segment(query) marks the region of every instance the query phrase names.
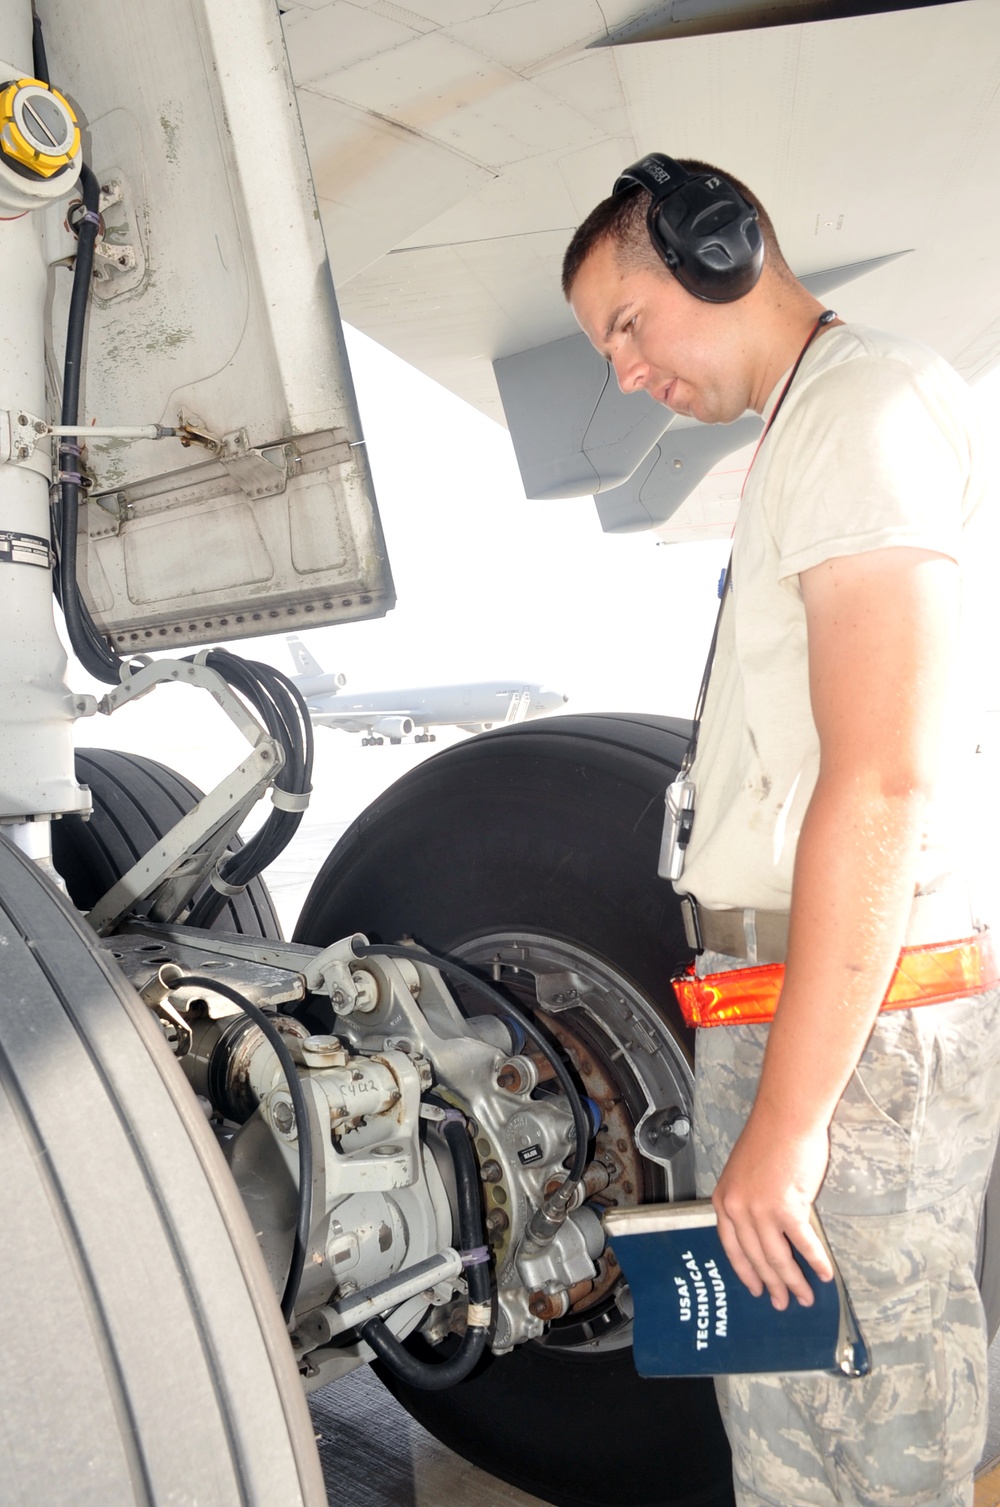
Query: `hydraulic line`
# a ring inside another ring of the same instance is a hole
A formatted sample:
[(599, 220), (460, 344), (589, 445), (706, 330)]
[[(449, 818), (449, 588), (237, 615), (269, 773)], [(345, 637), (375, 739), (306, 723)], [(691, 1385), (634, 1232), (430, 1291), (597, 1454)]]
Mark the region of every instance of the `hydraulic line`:
[(291, 1321), (304, 1267), (310, 1232), (313, 1168), (313, 1151), (305, 1092), (286, 1043), (266, 1014), (237, 990), (210, 976), (185, 975), (171, 980), (171, 987), (197, 987), (220, 994), (241, 1008), (262, 1031), (278, 1058), (284, 1074), (296, 1117), (298, 1155), (298, 1209), (292, 1253), (281, 1302), (281, 1311), (287, 1325)]
[(58, 537), (57, 588), (71, 644), (83, 667), (98, 680), (115, 685), (120, 681), (121, 659), (100, 635), (81, 596), (77, 578), (77, 539), (79, 500), (81, 487), (79, 433), (73, 433), (79, 421), (79, 403), (86, 315), (93, 269), (94, 249), (99, 229), (99, 183), (90, 168), (83, 163), (79, 177), (85, 211), (76, 223), (77, 247), (67, 329), (61, 414), (61, 424), (71, 431), (59, 444), (60, 515)]
[[(52, 585), (63, 611), (72, 648), (87, 671), (104, 683), (117, 684), (120, 678), (121, 659), (99, 633), (80, 594), (76, 571), (79, 499), (83, 479), (79, 468), (79, 402), (86, 318), (93, 272), (94, 250), (100, 227), (100, 185), (86, 163), (81, 165), (80, 184), (84, 210), (75, 223), (77, 243), (66, 338), (61, 415), (61, 426), (68, 431), (59, 443), (57, 483), (60, 503), (53, 533), (56, 559)], [(36, 79), (50, 85), (42, 23), (32, 3), (32, 65)]]
[(549, 1042), (530, 1018), (515, 1006), (500, 992), (473, 971), (449, 957), (408, 946), (378, 945), (362, 946), (355, 943), (354, 950), (358, 957), (381, 955), (421, 962), (434, 967), (447, 977), (452, 977), (486, 997), (492, 1005), (518, 1024), (525, 1034), (535, 1041), (551, 1063), (557, 1078), (569, 1102), (574, 1121), (575, 1143), (573, 1158), (567, 1178), (549, 1197), (536, 1213), (558, 1226), (564, 1218), (577, 1185), (581, 1182), (587, 1165), (588, 1146), (594, 1130), (581, 1097), (568, 1070)]
[(46, 53), (41, 22), (33, 4), (32, 12), (33, 24), (32, 31), (33, 77), (42, 83), (50, 84)]
[[(286, 759), (274, 785), (288, 796), (308, 796), (311, 786), (314, 745), (312, 724), (304, 701), (296, 686), (272, 666), (245, 660), (218, 648), (207, 655), (204, 663), (219, 674), (258, 711), (270, 735), (281, 744)], [(274, 861), (298, 829), (303, 812), (275, 808), (259, 831), (237, 852), (220, 865), (220, 877), (226, 885), (242, 887)], [(208, 929), (226, 903), (226, 895), (211, 887), (198, 902), (187, 919), (190, 925)]]
[(436, 1103), (445, 1113), (442, 1130), (453, 1159), (457, 1189), (459, 1240), (468, 1283), (469, 1303), (467, 1327), (458, 1350), (446, 1361), (425, 1362), (410, 1354), (381, 1318), (373, 1318), (359, 1326), (358, 1332), (385, 1366), (408, 1385), (423, 1390), (441, 1390), (452, 1387), (467, 1377), (477, 1364), (485, 1349), (491, 1314), (491, 1295), (488, 1255), (480, 1208), (478, 1170), (465, 1118), (460, 1112), (429, 1096), (426, 1102)]

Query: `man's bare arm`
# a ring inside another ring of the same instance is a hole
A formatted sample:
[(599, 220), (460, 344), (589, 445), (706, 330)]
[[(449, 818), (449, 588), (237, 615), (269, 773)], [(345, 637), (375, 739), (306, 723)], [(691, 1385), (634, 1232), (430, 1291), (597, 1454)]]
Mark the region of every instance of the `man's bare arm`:
[(867, 1041), (904, 938), (927, 799), (935, 780), (959, 611), (959, 567), (947, 557), (916, 549), (892, 548), (826, 562), (801, 575), (809, 641), (810, 695), (820, 742), (820, 773), (799, 837), (793, 883), (790, 939), (784, 987), (770, 1035), (755, 1105), (713, 1195), (723, 1242), (739, 1276), (756, 1294), (767, 1288), (776, 1307), (786, 1307), (789, 1291), (808, 1303), (812, 1295), (788, 1248), (790, 1240), (823, 1278), (831, 1275), (828, 1261), (807, 1221), (827, 1166), (829, 1122)]

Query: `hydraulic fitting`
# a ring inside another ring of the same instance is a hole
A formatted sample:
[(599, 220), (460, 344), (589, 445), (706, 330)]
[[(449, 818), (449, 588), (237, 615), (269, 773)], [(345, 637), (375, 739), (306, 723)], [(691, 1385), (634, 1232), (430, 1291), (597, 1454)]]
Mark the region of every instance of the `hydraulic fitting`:
[(68, 193), (77, 180), (81, 161), (80, 133), (75, 114), (70, 104), (60, 92), (35, 78), (18, 78), (0, 85), (0, 207), (10, 212), (22, 212)]
[(80, 133), (75, 114), (63, 94), (36, 79), (23, 78), (7, 83), (0, 91), (0, 153), (7, 164), (27, 175), (48, 179), (70, 168), (80, 147)]

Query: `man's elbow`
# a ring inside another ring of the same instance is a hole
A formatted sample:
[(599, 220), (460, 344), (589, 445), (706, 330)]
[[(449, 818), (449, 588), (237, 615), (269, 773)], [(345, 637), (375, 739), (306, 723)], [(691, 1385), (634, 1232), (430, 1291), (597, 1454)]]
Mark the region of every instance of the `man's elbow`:
[(851, 801), (917, 810), (924, 809), (933, 797), (936, 785), (937, 769), (928, 763), (915, 760), (891, 762), (875, 761), (865, 767), (848, 770), (821, 767), (818, 785), (840, 793)]

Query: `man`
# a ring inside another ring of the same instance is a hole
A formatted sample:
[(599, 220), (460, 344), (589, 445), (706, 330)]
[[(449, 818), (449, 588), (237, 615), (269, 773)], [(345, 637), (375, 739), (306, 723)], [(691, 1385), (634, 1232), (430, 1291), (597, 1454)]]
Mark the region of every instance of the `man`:
[[(733, 1449), (738, 1503), (972, 1505), (972, 1473), (985, 1442), (985, 1329), (974, 1276), (977, 1221), (997, 1133), (1000, 994), (986, 939), (977, 930), (955, 852), (971, 690), (962, 678), (970, 631), (967, 577), (984, 519), (982, 467), (967, 389), (940, 358), (917, 344), (835, 320), (789, 272), (765, 212), (744, 185), (706, 164), (645, 158), (577, 231), (564, 260), (564, 289), (582, 329), (613, 368), (623, 392), (643, 391), (675, 412), (706, 422), (730, 422), (751, 408), (770, 424), (748, 475), (734, 537), (731, 571), (693, 769), (695, 815), (678, 890), (694, 898), (704, 943), (699, 975), (756, 967), (781, 989), (772, 1023), (723, 1025), (697, 1032), (695, 1125), (699, 1194), (712, 1196), (723, 1241), (740, 1279), (779, 1308), (812, 1299), (792, 1247), (827, 1281), (832, 1271), (809, 1220), (815, 1202), (871, 1351), (872, 1373), (860, 1381), (824, 1373), (720, 1379), (717, 1390)], [(730, 203), (731, 245), (713, 249), (712, 193)], [(913, 1007), (879, 1012), (890, 987)], [(690, 214), (671, 195), (693, 195)]]

